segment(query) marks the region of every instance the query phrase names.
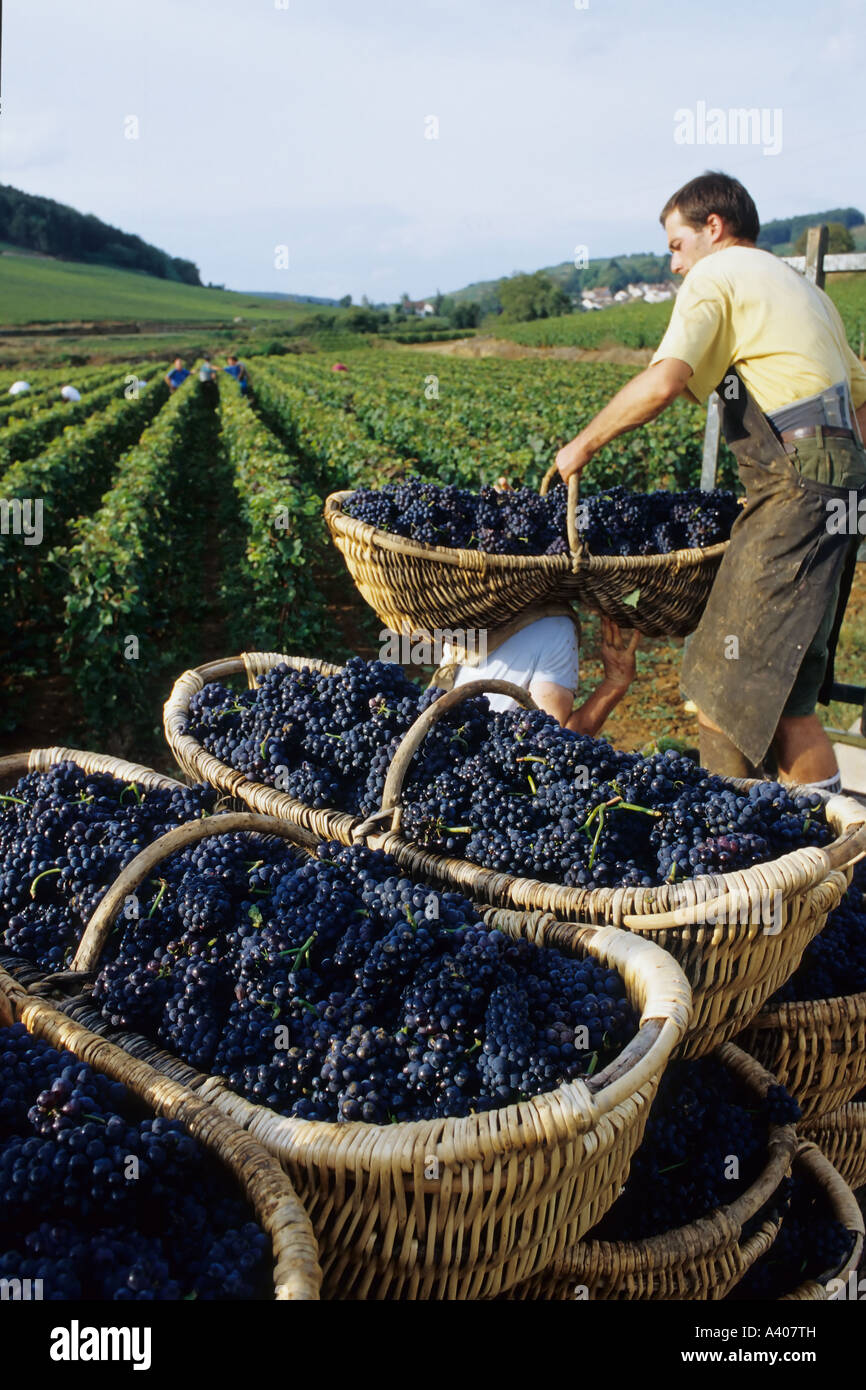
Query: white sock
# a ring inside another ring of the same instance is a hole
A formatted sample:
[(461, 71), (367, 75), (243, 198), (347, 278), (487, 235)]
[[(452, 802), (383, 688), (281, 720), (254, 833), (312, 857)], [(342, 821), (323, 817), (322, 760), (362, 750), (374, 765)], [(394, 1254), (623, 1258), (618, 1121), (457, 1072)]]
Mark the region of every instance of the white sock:
[(802, 791), (812, 791), (825, 792), (831, 794), (837, 794), (842, 792), (842, 782), (841, 773), (837, 772), (834, 776), (822, 781), (812, 782), (802, 785)]

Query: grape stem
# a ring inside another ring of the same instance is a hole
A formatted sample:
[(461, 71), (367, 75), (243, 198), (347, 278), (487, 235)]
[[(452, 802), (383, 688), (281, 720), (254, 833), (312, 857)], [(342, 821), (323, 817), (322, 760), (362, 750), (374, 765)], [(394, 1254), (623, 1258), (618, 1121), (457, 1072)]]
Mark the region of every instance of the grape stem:
[(61, 870), (58, 866), (43, 871), (33, 880), (30, 886), (30, 894), (31, 898), (35, 899), (35, 892), (36, 886), (41, 879), (49, 875), (60, 874)]
[(152, 917), (163, 897), (167, 888), (167, 881), (164, 879), (157, 880), (161, 885), (148, 914), (147, 921)]
[(318, 934), (315, 930), (300, 947), (295, 951), (295, 959), (290, 969), (290, 973), (294, 973), (299, 969), (302, 960), (306, 960), (307, 965), (309, 965), (309, 952), (313, 942)]

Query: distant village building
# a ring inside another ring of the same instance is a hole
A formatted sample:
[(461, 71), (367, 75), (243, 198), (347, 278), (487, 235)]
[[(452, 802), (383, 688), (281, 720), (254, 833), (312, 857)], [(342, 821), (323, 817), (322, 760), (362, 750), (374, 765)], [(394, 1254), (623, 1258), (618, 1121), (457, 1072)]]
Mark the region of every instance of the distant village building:
[(659, 303), (671, 300), (675, 297), (677, 287), (669, 282), (658, 284), (650, 284), (646, 282), (629, 283), (627, 287), (614, 293), (606, 286), (596, 287), (583, 291), (580, 296), (575, 296), (573, 303), (578, 304), (585, 312), (607, 308), (616, 303), (634, 302), (641, 300), (647, 303)]
[(401, 305), (402, 309), (405, 313), (412, 313), (418, 316), (429, 316), (435, 314), (435, 307), (430, 301), (414, 301), (404, 298)]

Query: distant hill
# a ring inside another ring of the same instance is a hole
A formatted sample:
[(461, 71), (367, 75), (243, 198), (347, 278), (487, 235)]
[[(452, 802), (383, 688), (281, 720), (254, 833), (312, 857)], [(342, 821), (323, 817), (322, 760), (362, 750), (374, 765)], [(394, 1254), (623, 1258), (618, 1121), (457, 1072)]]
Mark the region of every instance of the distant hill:
[(0, 184), (0, 240), (26, 250), (63, 259), (145, 273), (160, 279), (196, 286), (202, 285), (198, 268), (191, 260), (174, 257), (133, 234), (122, 231), (91, 214), (84, 214), (69, 206), (41, 196), (28, 194), (11, 186)]
[[(266, 322), (276, 329), (293, 329), (301, 320), (309, 320), (315, 306), (304, 307), (303, 303), (186, 284), (99, 265), (87, 265), (7, 248), (0, 256), (0, 324), (7, 327), (24, 325), (98, 321), (179, 324), (225, 324), (230, 328), (237, 320), (246, 325)], [(328, 316), (342, 322), (346, 310), (329, 307)]]
[[(651, 284), (677, 279), (670, 272), (670, 256), (648, 253), (641, 254), (627, 253), (608, 258), (590, 259), (586, 267), (578, 268), (570, 261), (542, 268), (542, 273), (547, 275), (567, 293), (574, 295), (594, 287), (606, 286), (615, 292), (630, 282), (644, 281)], [(854, 207), (798, 215), (790, 218), (770, 221), (762, 226), (758, 244), (780, 255), (790, 254), (790, 247), (804, 228), (822, 223), (841, 222), (851, 230), (859, 246), (859, 229), (866, 220), (862, 211)], [(448, 293), (442, 298), (458, 303), (479, 302), (484, 313), (498, 312), (500, 307), (497, 288), (500, 280), (494, 279), (474, 283)], [(436, 295), (429, 295), (430, 302), (435, 302)]]
[(258, 298), (269, 299), (279, 299), (301, 304), (311, 304), (329, 307), (338, 307), (340, 303), (339, 299), (332, 298), (272, 291), (252, 291), (248, 292)]
[[(542, 268), (541, 273), (548, 276), (568, 294), (575, 295), (594, 287), (607, 286), (614, 292), (633, 282), (643, 281), (654, 284), (670, 280), (669, 257), (648, 252), (623, 254), (608, 258), (590, 259), (586, 266), (578, 267), (571, 260)], [(478, 302), (485, 313), (499, 311), (498, 289), (499, 279), (472, 283), (443, 297), (456, 303)], [(436, 296), (427, 296), (435, 304)]]
[(793, 243), (804, 229), (823, 223), (837, 222), (849, 228), (862, 225), (866, 220), (862, 211), (855, 207), (833, 209), (821, 212), (799, 215), (786, 219), (776, 219), (763, 224), (758, 239), (758, 245), (774, 250), (781, 246)]

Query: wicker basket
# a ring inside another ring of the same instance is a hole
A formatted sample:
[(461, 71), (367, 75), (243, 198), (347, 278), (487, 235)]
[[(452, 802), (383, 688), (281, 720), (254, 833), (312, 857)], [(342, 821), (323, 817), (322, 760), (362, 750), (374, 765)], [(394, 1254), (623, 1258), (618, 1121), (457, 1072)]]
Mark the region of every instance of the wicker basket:
[(802, 1141), (795, 1158), (795, 1170), (822, 1188), (836, 1220), (847, 1226), (855, 1237), (850, 1255), (840, 1269), (825, 1272), (821, 1279), (805, 1281), (791, 1292), (783, 1296), (779, 1301), (827, 1301), (831, 1299), (833, 1285), (837, 1288), (846, 1283), (849, 1275), (858, 1269), (864, 1248), (864, 1225), (863, 1216), (851, 1189), (826, 1155), (813, 1143)]
[[(550, 1270), (525, 1287), (514, 1291), (516, 1297), (568, 1300), (576, 1297), (576, 1289), (588, 1300), (660, 1301), (721, 1300), (743, 1277), (750, 1267), (770, 1249), (781, 1225), (781, 1218), (767, 1218), (744, 1240), (743, 1229), (768, 1202), (790, 1171), (798, 1139), (793, 1125), (771, 1127), (765, 1166), (756, 1181), (733, 1202), (690, 1224), (638, 1242), (609, 1242), (592, 1238), (592, 1232), (563, 1253)], [(720, 1048), (717, 1056), (739, 1076), (751, 1094), (761, 1097), (776, 1079), (736, 1046), (729, 1043)]]
[[(543, 1269), (603, 1215), (623, 1184), (665, 1065), (686, 1030), (690, 1007), (689, 989), (677, 965), (652, 943), (616, 929), (564, 924), (547, 915), (487, 910), (486, 921), (511, 935), (596, 956), (622, 972), (629, 996), (641, 1012), (640, 1031), (615, 1061), (597, 1076), (568, 1083), (550, 1093), (494, 1111), (463, 1118), (378, 1125), (316, 1122), (283, 1117), (228, 1090), (222, 1078), (196, 1076), (186, 1065), (145, 1043), (149, 1060), (170, 1067), (202, 1096), (251, 1132), (283, 1164), (312, 1219), (319, 1242), (326, 1289), (332, 1297), (488, 1298)], [(275, 834), (310, 852), (316, 839), (290, 823), (248, 813), (229, 813), (215, 820), (193, 822), (168, 833), (129, 864), (99, 904), (82, 939), (73, 968), (87, 971), (95, 965), (121, 904), (163, 858), (202, 838), (238, 830)]]
[[(684, 549), (666, 554), (628, 557), (590, 555), (580, 544), (575, 523), (577, 479), (569, 483), (568, 532), (570, 554), (531, 556), (492, 555), (475, 550), (426, 545), (377, 529), (346, 514), (342, 508), (352, 491), (332, 493), (326, 500), (324, 514), (331, 535), (361, 595), (391, 630), (427, 633), (452, 629), (458, 614), (461, 627), (480, 629), (502, 625), (531, 604), (553, 599), (575, 601), (650, 636), (684, 636), (696, 628), (728, 541), (703, 549)], [(544, 493), (555, 471), (555, 464), (541, 485)]]
[[(186, 784), (145, 766), (107, 755), (63, 746), (53, 746), (0, 757), (0, 788), (10, 785), (29, 772), (46, 772), (61, 762), (71, 762), (89, 774), (106, 774), (133, 785), (170, 790), (181, 788)], [(11, 956), (7, 958), (7, 969), (18, 979), (23, 978), (22, 971), (28, 969), (25, 959)], [(47, 978), (38, 972), (40, 980), (49, 978), (63, 984), (67, 972), (60, 971)]]
[[(825, 812), (838, 837), (827, 848), (805, 847), (769, 862), (738, 871), (653, 887), (584, 889), (527, 879), (482, 868), (468, 861), (429, 852), (400, 836), (402, 788), (414, 755), (432, 725), (458, 703), (487, 689), (485, 681), (472, 681), (440, 697), (419, 716), (394, 755), (385, 784), (382, 809), (356, 828), (355, 836), (391, 853), (405, 872), (449, 886), (473, 898), (496, 905), (551, 912), (561, 919), (611, 923), (652, 938), (678, 960), (690, 982), (694, 999), (694, 1017), (682, 1055), (699, 1056), (740, 1033), (799, 964), (804, 949), (823, 926), (850, 883), (853, 863), (866, 852), (866, 809), (853, 799), (840, 796), (825, 798)], [(390, 823), (390, 830), (374, 835), (375, 828)], [(732, 779), (732, 785), (746, 789), (750, 783)]]
[(48, 1000), (34, 997), (0, 966), (0, 1024), (21, 1021), (29, 1032), (59, 1049), (67, 1049), (93, 1069), (125, 1085), (149, 1109), (180, 1123), (234, 1176), (271, 1241), (274, 1259), (274, 1295), (277, 1300), (318, 1300), (322, 1280), (311, 1223), (288, 1178), (265, 1148), (187, 1087), (162, 1075), (149, 1065), (71, 1019)]
[(36, 748), (29, 751), (0, 757), (0, 786), (7, 785), (29, 772), (37, 771), (44, 772), (61, 762), (73, 762), (87, 773), (96, 774), (108, 774), (118, 779), (148, 787), (172, 789), (185, 785), (175, 779), (144, 766), (106, 755), (78, 749), (57, 746), (45, 748)]
[(811, 1119), (801, 1127), (804, 1136), (816, 1144), (836, 1169), (846, 1183), (855, 1190), (866, 1185), (866, 1099), (851, 1102), (830, 1113)]
[(358, 822), (356, 817), (336, 811), (314, 809), (283, 792), (265, 784), (249, 780), (243, 773), (226, 765), (210, 753), (188, 733), (190, 701), (207, 683), (245, 674), (250, 689), (256, 688), (257, 678), (282, 663), (297, 671), (306, 667), (326, 675), (335, 674), (343, 668), (316, 659), (291, 656), (279, 653), (244, 652), (240, 656), (213, 662), (184, 672), (175, 682), (164, 708), (163, 727), (170, 748), (179, 765), (191, 779), (205, 781), (258, 813), (292, 820), (323, 840), (334, 840), (349, 845)]
[(762, 1062), (799, 1102), (805, 1119), (817, 1118), (846, 1105), (866, 1084), (866, 991), (854, 995), (815, 1001), (787, 1001), (772, 1009), (762, 1010), (737, 1040), (738, 1044)]

